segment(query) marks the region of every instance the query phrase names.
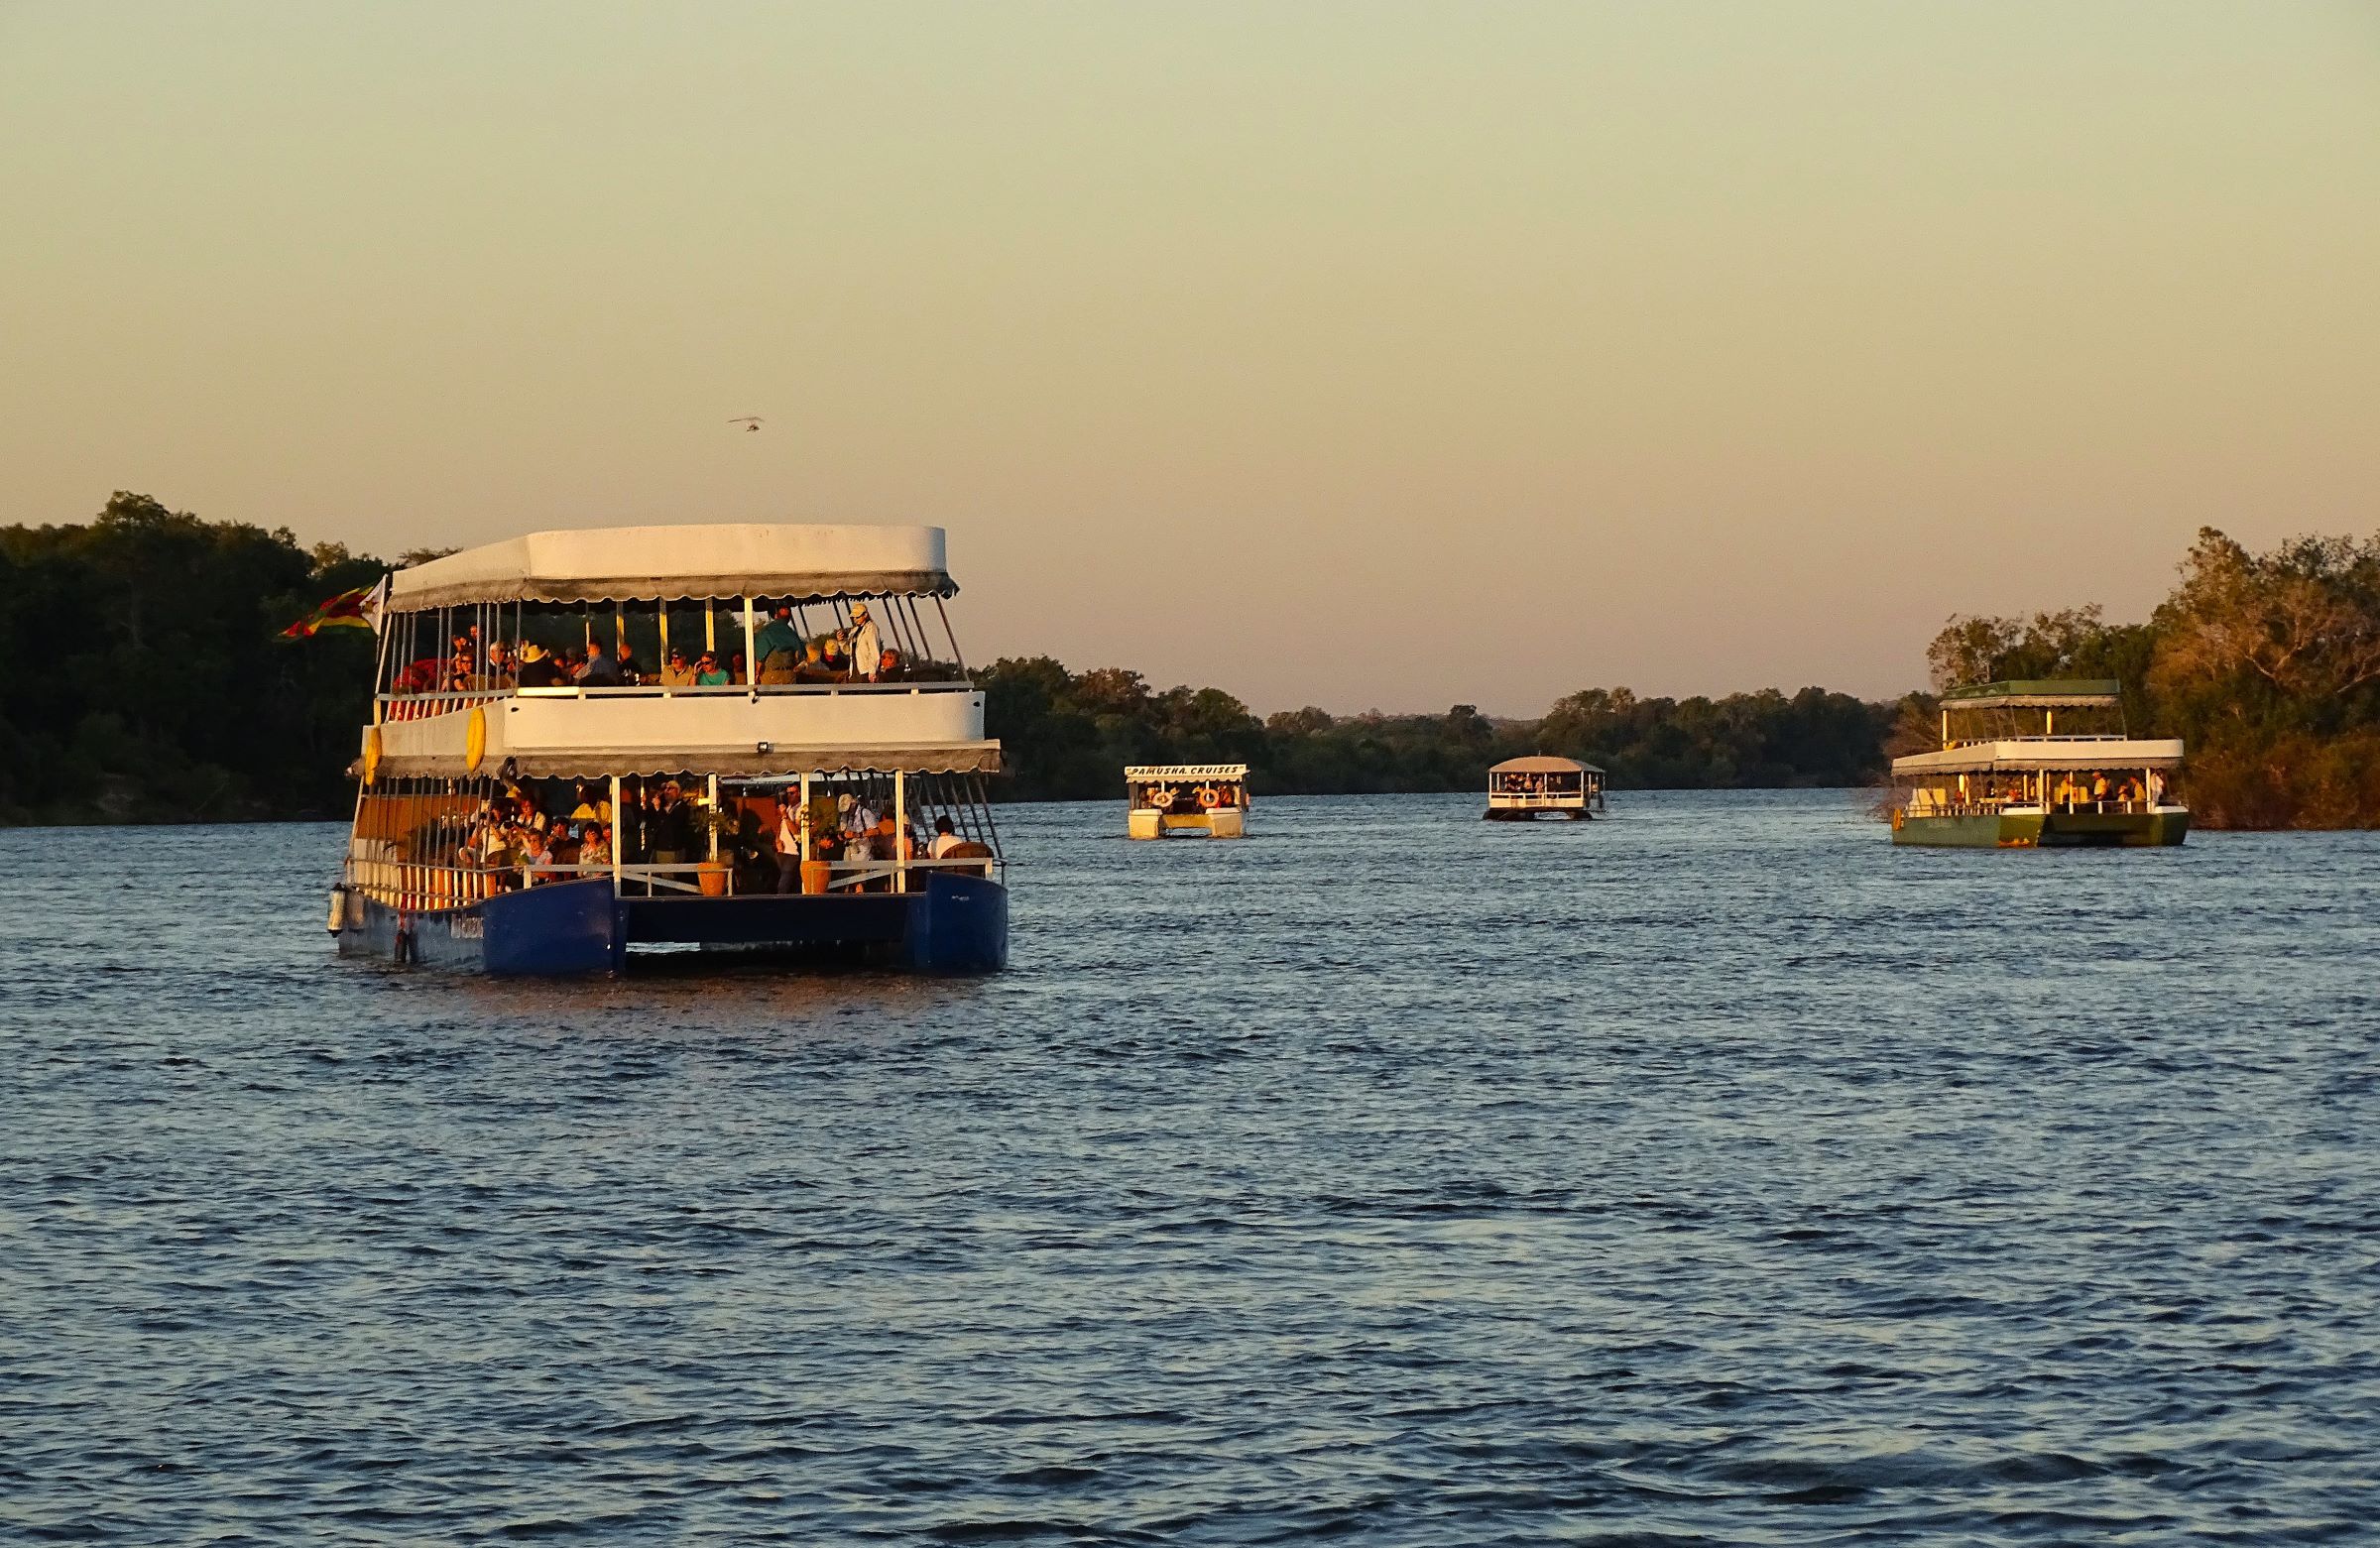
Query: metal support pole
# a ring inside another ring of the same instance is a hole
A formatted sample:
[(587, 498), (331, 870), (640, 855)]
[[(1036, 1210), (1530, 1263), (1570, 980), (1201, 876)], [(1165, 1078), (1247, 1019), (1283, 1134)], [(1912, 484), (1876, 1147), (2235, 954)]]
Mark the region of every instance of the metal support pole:
[(611, 820), (610, 849), (615, 897), (623, 894), (622, 874), (624, 843), (623, 825), (622, 780), (617, 774), (609, 778)]
[(937, 612), (940, 617), (946, 638), (951, 645), (953, 661), (964, 675), (966, 671), (965, 661), (949, 622), (942, 597), (938, 593), (935, 598)]
[(904, 893), (908, 891), (908, 856), (903, 853), (908, 843), (909, 829), (907, 820), (905, 774), (896, 769), (892, 774), (893, 794), (893, 810), (895, 830), (892, 857), (897, 867), (894, 892)]
[(757, 629), (754, 598), (748, 594), (743, 597), (743, 625), (746, 647), (745, 656), (747, 684), (756, 700), (760, 664), (757, 658)]
[(798, 828), (800, 860), (806, 864), (812, 860), (812, 830), (809, 820), (812, 774), (806, 772), (800, 775), (799, 796)]

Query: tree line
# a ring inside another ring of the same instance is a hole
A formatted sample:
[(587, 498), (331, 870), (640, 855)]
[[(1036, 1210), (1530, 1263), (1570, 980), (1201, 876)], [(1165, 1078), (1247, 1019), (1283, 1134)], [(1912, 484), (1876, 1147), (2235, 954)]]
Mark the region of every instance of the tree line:
[(1110, 666), (1075, 674), (1055, 659), (1044, 657), (1003, 658), (975, 675), (986, 693), (988, 726), (1005, 744), (1012, 799), (1087, 799), (1120, 795), (1122, 768), (1132, 764), (1247, 763), (1257, 795), (1481, 790), (1490, 764), (1533, 751), (1576, 757), (1606, 770), (1615, 788), (1864, 785), (1882, 772), (1882, 740), (1896, 709), (1812, 687), (1788, 697), (1775, 689), (1721, 698), (1641, 698), (1624, 688), (1583, 690), (1563, 698), (1540, 720), (1495, 720), (1465, 704), (1437, 714), (1336, 716), (1313, 706), (1258, 718), (1238, 698), (1214, 687), (1153, 689), (1137, 672)]
[[(299, 545), (292, 534), (174, 512), (148, 496), (120, 492), (90, 524), (0, 528), (0, 823), (340, 817), (374, 656), (369, 633), (332, 630), (293, 645), (278, 633), (327, 597), (376, 580), (390, 565), (336, 544)], [(1491, 763), (1533, 751), (1573, 756), (1606, 769), (1614, 788), (1854, 786), (1880, 781), (1891, 754), (1934, 743), (1934, 694), (1877, 704), (1818, 688), (1675, 699), (1595, 686), (1567, 695), (1536, 720), (1493, 719), (1465, 704), (1439, 714), (1338, 716), (1311, 707), (1259, 717), (1221, 688), (1153, 685), (1125, 667), (1073, 671), (1048, 656), (1003, 658), (974, 673), (1011, 771), (995, 787), (1004, 799), (1120, 798), (1126, 764), (1248, 762), (1257, 794), (1478, 790)], [(2188, 798), (2207, 826), (2380, 826), (2380, 539), (2301, 538), (2260, 555), (2208, 529), (2184, 560), (2179, 586), (2146, 624), (2107, 624), (2096, 607), (2018, 618), (1954, 617), (1928, 650), (1935, 689), (2010, 676), (2086, 675), (2121, 679), (2134, 733), (2189, 739)]]

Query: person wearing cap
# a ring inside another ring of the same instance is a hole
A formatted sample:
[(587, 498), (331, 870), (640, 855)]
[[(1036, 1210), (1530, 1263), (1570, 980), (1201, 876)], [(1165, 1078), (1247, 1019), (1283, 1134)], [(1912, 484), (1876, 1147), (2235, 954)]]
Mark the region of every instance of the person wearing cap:
[(878, 680), (883, 650), (880, 633), (865, 603), (858, 603), (852, 609), (853, 631), (848, 651), (852, 673), (855, 679)]
[(672, 649), (668, 654), (660, 675), (661, 685), (665, 688), (689, 687), (695, 684), (695, 672), (681, 650)]
[(676, 778), (668, 778), (650, 797), (649, 809), (651, 856), (653, 864), (663, 866), (683, 865), (695, 860), (695, 815)]

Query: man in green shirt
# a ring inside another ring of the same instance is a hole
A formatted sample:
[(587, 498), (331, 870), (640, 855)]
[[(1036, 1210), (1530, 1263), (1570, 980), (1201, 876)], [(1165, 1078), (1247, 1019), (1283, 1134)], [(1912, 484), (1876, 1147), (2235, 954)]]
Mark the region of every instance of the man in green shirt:
[(791, 622), (791, 608), (780, 603), (773, 609), (769, 621), (757, 631), (754, 652), (756, 660), (760, 663), (761, 681), (793, 681), (792, 672), (800, 657), (802, 640)]

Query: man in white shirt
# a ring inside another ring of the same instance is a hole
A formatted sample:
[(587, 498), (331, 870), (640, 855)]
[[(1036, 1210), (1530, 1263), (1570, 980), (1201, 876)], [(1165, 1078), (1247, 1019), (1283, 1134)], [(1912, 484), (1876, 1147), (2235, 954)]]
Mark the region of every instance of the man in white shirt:
[(883, 652), (880, 633), (865, 604), (854, 604), (852, 612), (854, 630), (849, 648), (850, 664), (853, 680), (878, 680)]
[(777, 874), (774, 891), (780, 894), (800, 892), (799, 870), (802, 857), (801, 830), (807, 819), (807, 812), (799, 806), (790, 787), (779, 790), (778, 801), (779, 821), (774, 838), (774, 847)]
[(947, 858), (950, 852), (964, 842), (955, 833), (951, 817), (944, 815), (936, 818), (934, 822), (935, 835), (929, 847), (929, 858), (936, 860)]

